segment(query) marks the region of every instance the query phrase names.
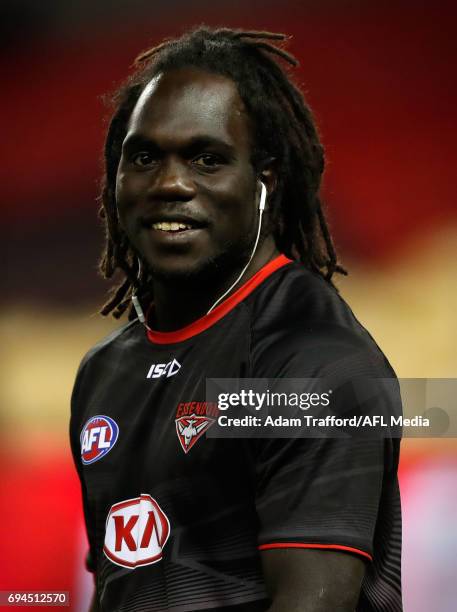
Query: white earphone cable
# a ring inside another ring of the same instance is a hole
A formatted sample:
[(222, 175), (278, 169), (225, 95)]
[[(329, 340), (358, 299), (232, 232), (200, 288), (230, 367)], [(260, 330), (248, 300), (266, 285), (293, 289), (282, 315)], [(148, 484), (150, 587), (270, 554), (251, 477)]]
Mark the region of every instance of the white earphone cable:
[(261, 195), (259, 205), (259, 220), (257, 234), (254, 246), (249, 259), (247, 263), (244, 267), (239, 275), (232, 285), (225, 291), (223, 295), (218, 298), (207, 312), (206, 314), (208, 314), (226, 297), (239, 282), (243, 276), (250, 264), (253, 258), (257, 248), (260, 236), (261, 229), (262, 223), (262, 217), (265, 206), (266, 198), (267, 193), (265, 185), (261, 181)]
[[(134, 290), (132, 294), (131, 299), (132, 303), (137, 314), (138, 319), (146, 328), (146, 329), (150, 330), (145, 317), (144, 312), (142, 308), (138, 298), (136, 294), (136, 290)], [(141, 261), (138, 257), (138, 266), (139, 264), (138, 273), (138, 279), (140, 279), (141, 273)]]

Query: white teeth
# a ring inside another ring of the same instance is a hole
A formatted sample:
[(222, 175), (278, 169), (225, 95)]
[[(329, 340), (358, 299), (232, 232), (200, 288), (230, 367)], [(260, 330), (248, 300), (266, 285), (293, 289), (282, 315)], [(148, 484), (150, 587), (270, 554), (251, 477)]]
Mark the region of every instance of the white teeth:
[(157, 230), (166, 231), (176, 231), (180, 230), (191, 229), (191, 226), (183, 223), (177, 222), (158, 222), (152, 224), (152, 228)]

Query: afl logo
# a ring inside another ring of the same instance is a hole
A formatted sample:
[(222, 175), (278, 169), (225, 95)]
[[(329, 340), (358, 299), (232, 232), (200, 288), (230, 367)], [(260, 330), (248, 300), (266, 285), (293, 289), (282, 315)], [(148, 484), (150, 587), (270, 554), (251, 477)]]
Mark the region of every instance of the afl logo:
[(102, 415), (97, 415), (88, 420), (81, 433), (81, 456), (83, 464), (90, 464), (104, 457), (113, 447), (117, 440), (119, 432), (119, 428), (116, 422), (109, 417)]

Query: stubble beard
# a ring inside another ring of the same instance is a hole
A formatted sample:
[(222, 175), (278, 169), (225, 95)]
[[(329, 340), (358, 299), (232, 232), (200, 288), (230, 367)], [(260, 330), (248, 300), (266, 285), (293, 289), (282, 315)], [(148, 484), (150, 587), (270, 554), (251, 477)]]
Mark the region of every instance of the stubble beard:
[(165, 285), (179, 283), (182, 288), (189, 287), (201, 289), (208, 285), (221, 284), (228, 281), (239, 273), (249, 260), (254, 244), (255, 236), (250, 235), (235, 243), (231, 241), (224, 243), (216, 254), (201, 258), (197, 265), (179, 270), (172, 270), (158, 266), (148, 266), (151, 278)]

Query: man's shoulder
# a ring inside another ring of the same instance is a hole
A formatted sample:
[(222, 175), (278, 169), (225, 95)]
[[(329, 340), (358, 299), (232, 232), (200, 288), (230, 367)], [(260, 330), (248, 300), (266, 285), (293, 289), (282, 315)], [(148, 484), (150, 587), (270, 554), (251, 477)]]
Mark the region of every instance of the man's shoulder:
[(87, 352), (81, 360), (79, 371), (89, 364), (103, 357), (107, 352), (112, 351), (121, 350), (136, 337), (140, 326), (138, 320), (134, 320), (127, 323), (119, 328), (116, 329), (99, 341), (92, 347)]
[(141, 338), (140, 332), (141, 327), (137, 320), (130, 322), (115, 330), (94, 345), (84, 356), (81, 361), (76, 375), (71, 400), (73, 414), (80, 404), (80, 399), (98, 384), (104, 384), (107, 375), (117, 364), (127, 362), (122, 353), (131, 347), (135, 347)]
[(299, 263), (291, 263), (273, 278), (263, 291), (256, 296), (251, 306), (252, 324), (254, 371), (264, 371), (264, 364), (269, 364), (268, 370), (283, 371), (281, 364), (297, 362), (301, 365), (298, 369), (314, 375), (329, 364), (340, 360), (373, 361), (390, 373), (391, 369), (383, 353), (371, 335), (358, 320), (347, 303), (334, 287), (323, 278)]
[(276, 273), (262, 291), (255, 295), (252, 305), (252, 314), (253, 324), (258, 331), (262, 332), (269, 328), (276, 326), (281, 329), (289, 329), (295, 333), (302, 331), (306, 332), (312, 330), (337, 327), (358, 332), (364, 329), (353, 313), (350, 307), (334, 287), (322, 277), (296, 262), (292, 262)]

